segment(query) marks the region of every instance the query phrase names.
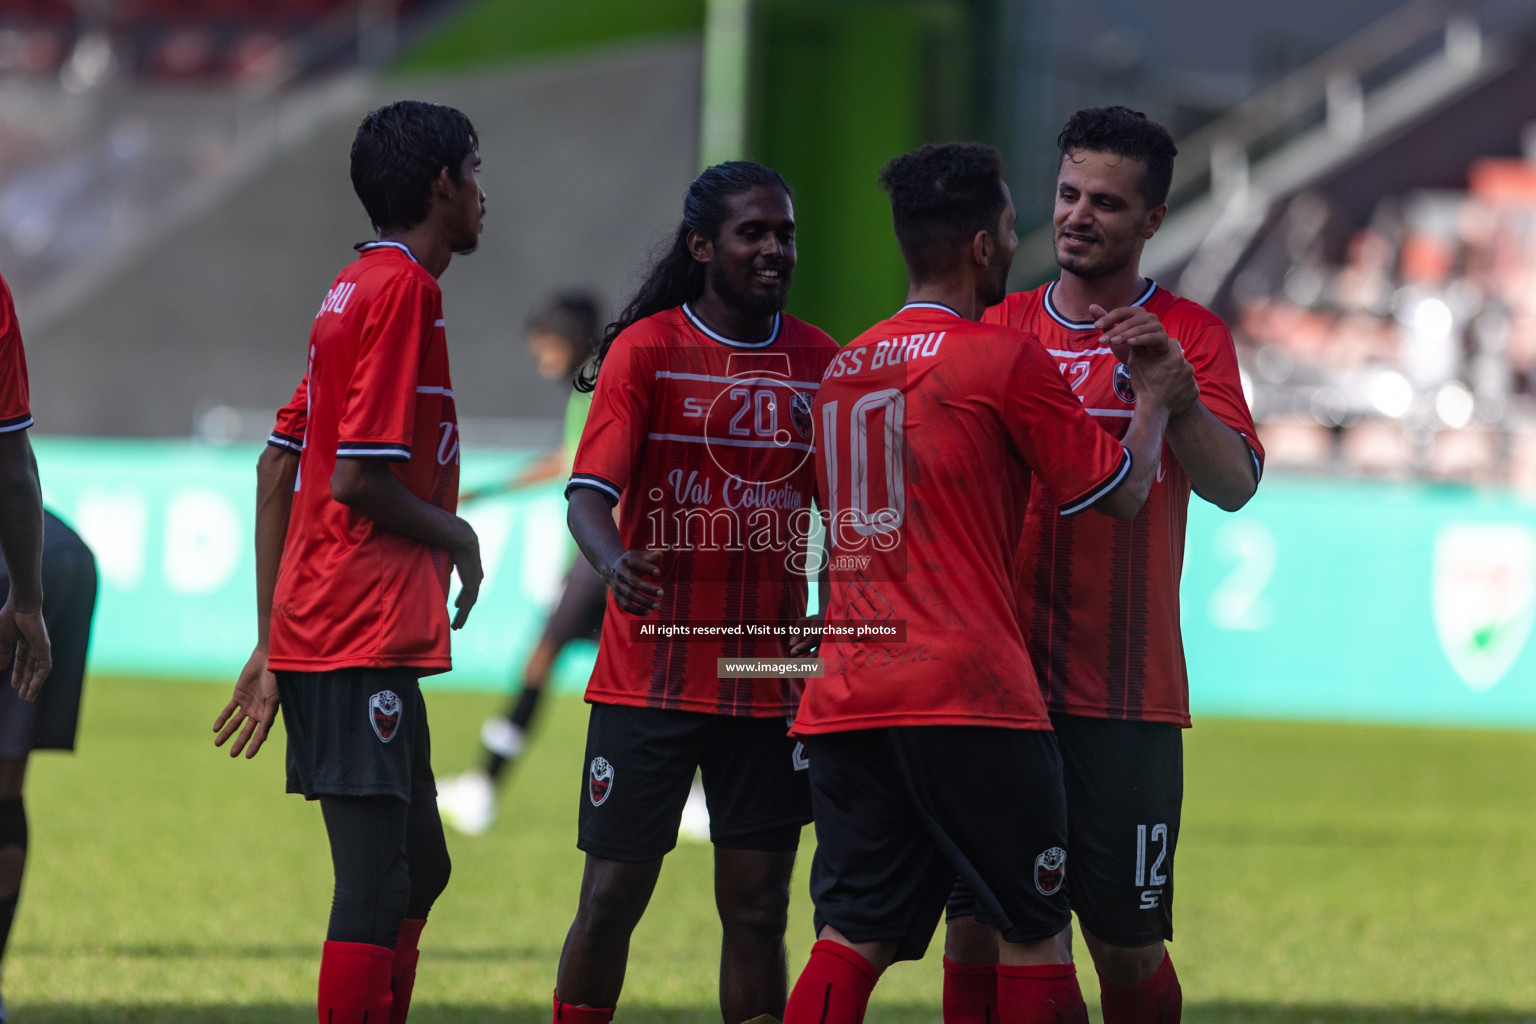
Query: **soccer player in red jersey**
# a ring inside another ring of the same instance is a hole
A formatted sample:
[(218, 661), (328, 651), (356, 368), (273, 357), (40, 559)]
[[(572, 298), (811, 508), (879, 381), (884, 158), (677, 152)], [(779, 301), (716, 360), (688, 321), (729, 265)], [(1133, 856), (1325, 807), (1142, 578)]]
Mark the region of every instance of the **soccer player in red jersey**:
[[(1010, 295), (985, 318), (1036, 333), (1077, 398), (1107, 432), (1119, 437), (1142, 400), (1121, 358), (1130, 346), (1179, 348), (1193, 366), (1200, 399), (1169, 421), (1155, 482), (1144, 508), (1128, 523), (1089, 517), (1066, 521), (1057, 514), (1063, 493), (1048, 487), (1032, 494), (1023, 535), (1019, 605), (1034, 669), (1049, 706), (1065, 768), (1073, 867), (1069, 895), (1098, 974), (1105, 1024), (1173, 1024), (1180, 1019), (1181, 990), (1164, 942), (1172, 937), (1173, 868), (1182, 797), (1182, 729), (1189, 726), (1187, 679), (1179, 622), (1179, 588), (1190, 490), (1227, 511), (1237, 510), (1256, 492), (1264, 456), (1242, 391), (1233, 342), (1224, 324), (1212, 313), (1140, 276), (1139, 254), (1162, 222), (1176, 148), (1165, 128), (1124, 107), (1082, 109), (1068, 121), (1058, 140), (1061, 155), (1053, 222), (1060, 278), (1033, 291)], [(988, 961), (989, 947), (962, 893), (951, 909), (948, 952), (957, 961)], [(980, 1020), (985, 1008), (976, 1000), (956, 1020)], [(985, 974), (969, 983), (976, 994), (985, 991)]]
[(881, 174), (911, 281), (907, 305), (848, 345), (829, 368), (816, 399), (818, 496), (828, 518), (831, 590), (827, 626), (868, 630), (864, 636), (829, 633), (821, 645), (826, 677), (809, 679), (794, 732), (807, 740), (818, 843), (811, 881), (819, 939), (789, 1001), (785, 1024), (853, 1024), (861, 1020), (873, 985), (889, 962), (922, 956), (958, 876), (976, 896), (979, 918), (1001, 956), (994, 1018), (1001, 1024), (1087, 1022), (1070, 955), (1058, 938), (1071, 920), (1066, 898), (1067, 824), (1060, 761), (1016, 612), (1017, 546), (1029, 495), (1041, 486), (1061, 495), (1060, 518), (1086, 513), (1133, 517), (1153, 483), (1165, 422), (1196, 397), (1188, 365), (1176, 352), (1130, 354), (1129, 367), (1141, 397), (1123, 437), (1115, 441), (1086, 414), (1035, 337), (1019, 330), (977, 322), (1002, 296), (1015, 245), (1015, 214), (996, 151), (976, 144), (923, 147), (892, 161)]
[(258, 643), (215, 727), (219, 745), (236, 735), (230, 754), (258, 751), (280, 703), (288, 737), (288, 789), (320, 802), (332, 852), (336, 885), (319, 977), (319, 1024), (397, 1024), (407, 1019), (424, 918), (447, 882), (449, 866), (430, 763), (428, 722), (418, 678), (449, 669), (449, 572), (458, 570), (462, 586), (451, 628), (461, 628), (474, 603), (482, 575), (477, 537), (454, 510), (458, 492), (459, 441), (438, 280), (455, 254), (474, 251), (483, 225), (484, 195), (477, 182), (477, 137), (468, 119), (456, 109), (419, 102), (400, 102), (369, 113), (357, 131), (351, 154), (351, 180), (380, 238), (359, 246), (361, 256), (339, 274), (314, 319), (304, 380), (281, 414), (257, 469)]
[[(715, 848), (715, 889), (723, 930), (720, 987), (722, 1017), (728, 1024), (783, 1012), (788, 980), (783, 942), (793, 862), (810, 806), (803, 753), (785, 729), (798, 704), (799, 680), (722, 676), (719, 658), (782, 657), (796, 652), (784, 636), (751, 634), (745, 626), (802, 619), (806, 607), (805, 546), (812, 522), (812, 400), (837, 345), (822, 331), (782, 313), (796, 259), (790, 189), (777, 173), (756, 163), (732, 162), (708, 168), (691, 184), (672, 246), (607, 333), (597, 356), (594, 397), (567, 489), (570, 528), (582, 552), (611, 588), (597, 662), (586, 693), (591, 708), (577, 845), (587, 854), (579, 907), (561, 955), (553, 1019), (568, 1024), (601, 1024), (611, 1019), (622, 986), (630, 937), (649, 901), (665, 854), (673, 848), (693, 773), (701, 768)], [(703, 619), (741, 631), (714, 639), (671, 637), (656, 632), (674, 624), (699, 628)]]

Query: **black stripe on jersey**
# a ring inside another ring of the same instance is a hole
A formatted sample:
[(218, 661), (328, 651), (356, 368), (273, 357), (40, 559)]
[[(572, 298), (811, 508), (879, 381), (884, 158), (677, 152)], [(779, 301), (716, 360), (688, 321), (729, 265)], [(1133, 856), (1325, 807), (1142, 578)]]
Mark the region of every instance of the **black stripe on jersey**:
[[(1059, 324), (1071, 330), (1078, 331), (1094, 329), (1095, 320), (1073, 320), (1060, 313), (1053, 302), (1053, 293), (1058, 281), (1054, 281), (1047, 285), (1042, 305), (1047, 314)], [(1146, 288), (1140, 296), (1129, 305), (1133, 306), (1142, 306), (1152, 297), (1158, 287), (1155, 281), (1148, 279)]]
[(1139, 514), (1132, 521), (1115, 521), (1111, 551), (1110, 596), (1108, 615), (1109, 646), (1106, 679), (1105, 703), (1108, 717), (1141, 720), (1143, 707), (1148, 631), (1147, 623), (1150, 544), (1150, 516)]
[(27, 429), (34, 425), (33, 416), (28, 412), (15, 417), (0, 420), (0, 433), (12, 432)]
[(1120, 484), (1131, 469), (1132, 457), (1128, 450), (1122, 447), (1123, 457), (1116, 469), (1101, 483), (1086, 493), (1070, 501), (1060, 502), (1060, 515), (1065, 516), (1072, 516), (1089, 508)]
[(1043, 496), (1046, 509), (1041, 521), (1042, 535), (1033, 585), (1034, 598), (1028, 647), (1043, 695), (1051, 708), (1066, 700), (1070, 681), (1071, 629), (1071, 605), (1074, 539), (1076, 521), (1049, 514), (1049, 496)]
[(273, 431), (267, 439), (267, 445), (296, 453), (302, 453), (302, 440), (292, 436)]
[(621, 495), (621, 488), (610, 481), (592, 474), (573, 474), (569, 480), (564, 492), (565, 499), (569, 500), (571, 494), (574, 489), (583, 487), (593, 489), (604, 495), (613, 505), (617, 505)]
[(391, 461), (409, 461), (411, 457), (411, 450), (409, 446), (396, 443), (378, 442), (338, 442), (337, 457), (356, 458), (376, 458)]

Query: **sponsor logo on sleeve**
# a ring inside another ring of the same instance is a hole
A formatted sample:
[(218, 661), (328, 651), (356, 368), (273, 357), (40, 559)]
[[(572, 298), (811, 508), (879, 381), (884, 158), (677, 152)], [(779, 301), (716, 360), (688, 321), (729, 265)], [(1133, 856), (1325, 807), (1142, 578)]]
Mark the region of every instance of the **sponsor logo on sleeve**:
[(1066, 851), (1059, 847), (1053, 847), (1036, 856), (1034, 864), (1034, 882), (1037, 889), (1042, 895), (1049, 896), (1055, 895), (1062, 887), (1065, 877)]
[(614, 777), (614, 768), (604, 757), (596, 757), (591, 762), (589, 768), (589, 799), (594, 807), (601, 806), (611, 793)]
[(386, 743), (390, 742), (397, 733), (402, 713), (402, 701), (393, 691), (385, 690), (374, 694), (369, 699), (369, 720), (373, 730), (380, 741)]

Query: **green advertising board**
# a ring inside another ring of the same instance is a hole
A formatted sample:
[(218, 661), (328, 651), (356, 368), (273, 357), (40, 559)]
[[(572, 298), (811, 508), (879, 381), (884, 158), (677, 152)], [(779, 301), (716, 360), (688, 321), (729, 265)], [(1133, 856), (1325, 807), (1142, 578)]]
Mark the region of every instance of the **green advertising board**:
[[(1267, 480), (1247, 509), (1227, 515), (1196, 499), (1191, 506), (1182, 595), (1183, 625), (1194, 714), (1520, 727), (1536, 726), (1536, 647), (1530, 637), (1536, 605), (1536, 504), (1505, 492), (1275, 477)], [(233, 680), (255, 637), (252, 545), (255, 447), (40, 438), (36, 442), (48, 505), (74, 525), (96, 551), (103, 582), (91, 655), (92, 671), (121, 675)], [(463, 510), (480, 535), (487, 579), (468, 626), (454, 635), (454, 669), (430, 685), (468, 689), (499, 689), (534, 644), (573, 553), (558, 484), (473, 504)], [(530, 453), (469, 451), (462, 469), (467, 486), (503, 478)], [(568, 653), (557, 670), (557, 685), (579, 690), (589, 672), (594, 648), (586, 643)]]

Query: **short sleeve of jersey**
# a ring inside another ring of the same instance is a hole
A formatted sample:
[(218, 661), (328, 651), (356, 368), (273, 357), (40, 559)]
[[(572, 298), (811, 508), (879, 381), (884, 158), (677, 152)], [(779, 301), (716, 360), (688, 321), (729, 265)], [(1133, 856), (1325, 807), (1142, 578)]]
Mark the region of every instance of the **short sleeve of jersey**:
[(29, 386), (25, 354), (9, 289), (0, 280), (0, 433), (24, 430), (33, 425), (29, 402)]
[(290, 401), (278, 411), (273, 429), (267, 440), (268, 445), (298, 454), (302, 452), (308, 411), (308, 380), (306, 376), (297, 387)]
[(1223, 423), (1242, 436), (1249, 447), (1256, 481), (1262, 477), (1264, 452), (1257, 435), (1252, 415), (1243, 393), (1234, 343), (1226, 327), (1218, 321), (1202, 327), (1192, 341), (1181, 341), (1200, 388), (1200, 401)]
[(1131, 455), (1087, 414), (1034, 335), (1022, 335), (1008, 378), (1002, 413), (1012, 438), (1039, 481), (1057, 497), (1062, 515), (1072, 515), (1087, 509), (1115, 488), (1130, 470)]
[(392, 461), (409, 461), (419, 378), (423, 357), (441, 313), (441, 294), (413, 277), (404, 277), (390, 285), (369, 308), (362, 330), (355, 369), (348, 385), (338, 432), (337, 457), (379, 458)]
[(619, 335), (602, 361), (586, 422), (576, 454), (566, 497), (577, 487), (595, 488), (617, 504), (635, 468), (648, 429), (653, 381), (645, 372), (649, 363), (644, 348), (627, 335)]

